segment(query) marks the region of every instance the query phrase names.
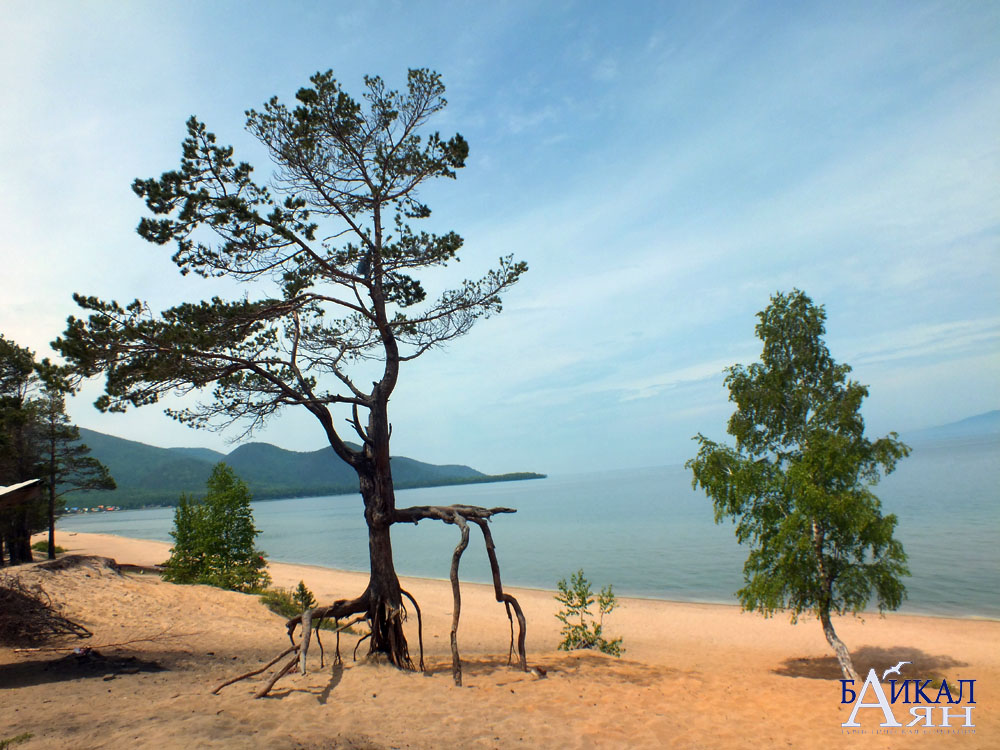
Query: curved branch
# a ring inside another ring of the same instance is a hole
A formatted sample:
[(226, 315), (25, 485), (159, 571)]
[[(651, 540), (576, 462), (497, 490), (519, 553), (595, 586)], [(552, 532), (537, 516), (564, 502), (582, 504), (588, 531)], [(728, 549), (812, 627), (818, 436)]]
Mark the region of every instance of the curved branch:
[(494, 515), (504, 513), (517, 513), (516, 509), (504, 507), (486, 508), (478, 506), (459, 505), (448, 506), (418, 506), (396, 509), (393, 521), (395, 523), (417, 523), (421, 520), (428, 519), (439, 520), (449, 523), (453, 523), (455, 514), (464, 519), (473, 521), (490, 519)]
[(261, 668), (245, 673), (226, 681), (217, 686), (212, 692), (212, 694), (218, 694), (221, 689), (244, 679), (258, 675), (270, 668), (282, 658), (298, 648), (295, 644), (279, 654)]

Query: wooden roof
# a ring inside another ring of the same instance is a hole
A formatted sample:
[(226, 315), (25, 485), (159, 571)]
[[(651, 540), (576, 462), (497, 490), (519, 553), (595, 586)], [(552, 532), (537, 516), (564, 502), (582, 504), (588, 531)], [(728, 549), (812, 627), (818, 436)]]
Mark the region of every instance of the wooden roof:
[(42, 485), (40, 479), (33, 479), (18, 484), (7, 486), (0, 486), (0, 508), (5, 507), (13, 507), (37, 499)]

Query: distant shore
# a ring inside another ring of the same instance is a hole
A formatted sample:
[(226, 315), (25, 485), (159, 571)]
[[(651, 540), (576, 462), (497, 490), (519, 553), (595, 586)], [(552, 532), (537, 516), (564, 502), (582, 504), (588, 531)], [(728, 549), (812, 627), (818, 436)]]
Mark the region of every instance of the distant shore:
[[(74, 515), (92, 512), (113, 512), (123, 510), (134, 510), (175, 507), (182, 492), (173, 490), (161, 491), (130, 487), (121, 487), (111, 492), (85, 492), (80, 495), (80, 501), (86, 501), (91, 504), (70, 507), (67, 514)], [(414, 489), (423, 489), (546, 479), (546, 474), (531, 472), (513, 472), (496, 475), (483, 475), (423, 481), (395, 481), (394, 486), (395, 490)], [(359, 494), (358, 486), (330, 485), (303, 487), (292, 486), (272, 487), (252, 487), (255, 501), (263, 502), (293, 499)], [(115, 506), (113, 511), (105, 511), (107, 505)]]

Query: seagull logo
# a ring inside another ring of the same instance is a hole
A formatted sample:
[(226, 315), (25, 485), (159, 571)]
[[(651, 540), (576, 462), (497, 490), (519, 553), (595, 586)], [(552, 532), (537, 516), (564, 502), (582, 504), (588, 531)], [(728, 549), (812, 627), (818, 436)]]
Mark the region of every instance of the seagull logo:
[(901, 675), (900, 668), (905, 664), (911, 664), (911, 662), (905, 661), (901, 661), (893, 667), (886, 670), (883, 674), (881, 679), (884, 681), (888, 675), (892, 674)]

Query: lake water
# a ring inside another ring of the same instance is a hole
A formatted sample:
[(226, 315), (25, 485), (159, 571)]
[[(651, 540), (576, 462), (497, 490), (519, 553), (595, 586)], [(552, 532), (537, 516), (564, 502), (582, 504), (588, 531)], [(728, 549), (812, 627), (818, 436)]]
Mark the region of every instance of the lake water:
[[(557, 581), (582, 567), (595, 589), (611, 582), (619, 595), (686, 601), (736, 603), (734, 593), (741, 585), (746, 550), (736, 543), (731, 522), (714, 525), (710, 500), (690, 487), (690, 474), (681, 466), (552, 477), (542, 480), (398, 491), (397, 506), (462, 504), (516, 507), (517, 514), (496, 516), (491, 526), (505, 585), (554, 589)], [(1000, 618), (1000, 436), (932, 444), (914, 444), (914, 453), (875, 489), (886, 511), (898, 515), (897, 535), (909, 557), (908, 598), (900, 611), (943, 615)], [(359, 495), (279, 500), (253, 503), (255, 521), (262, 532), (258, 544), (272, 560), (362, 571), (368, 570), (367, 538)], [(447, 579), (458, 530), (441, 522), (423, 521), (418, 526), (396, 525), (392, 532), (397, 571), (403, 575)], [(169, 541), (174, 509), (167, 508), (61, 517), (58, 529)], [(472, 525), (470, 546), (461, 560), (461, 579), (488, 583), (491, 579), (480, 532)]]

